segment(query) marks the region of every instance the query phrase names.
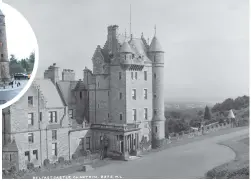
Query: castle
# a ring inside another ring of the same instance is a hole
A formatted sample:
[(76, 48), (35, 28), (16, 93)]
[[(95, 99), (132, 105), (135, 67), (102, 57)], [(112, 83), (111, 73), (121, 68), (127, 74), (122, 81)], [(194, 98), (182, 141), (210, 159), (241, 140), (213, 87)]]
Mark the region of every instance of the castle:
[(6, 30), (5, 21), (5, 17), (1, 10), (0, 11), (0, 55), (1, 53), (0, 62), (0, 82), (8, 82), (10, 80), (9, 67), (8, 53), (7, 46)]
[(75, 72), (72, 70), (64, 69), (62, 72), (62, 79), (60, 80), (59, 67), (55, 64), (51, 65), (44, 73), (44, 79), (35, 79), (30, 88), (21, 99), (9, 107), (3, 110), (3, 141), (3, 168), (7, 168), (11, 165), (16, 165), (18, 169), (26, 168), (28, 163), (31, 162), (36, 166), (42, 165), (45, 158), (55, 162), (60, 156), (66, 159), (71, 159), (73, 154), (80, 154), (81, 151), (86, 150), (94, 151), (101, 148), (104, 149), (106, 154), (110, 151), (118, 151), (122, 154), (123, 159), (127, 159), (132, 151), (139, 151), (141, 143), (147, 143), (153, 148), (160, 147), (165, 137), (164, 98), (164, 52), (155, 34), (149, 46), (142, 33), (141, 38), (127, 37), (118, 33), (118, 25), (108, 26), (108, 31), (107, 40), (102, 49), (99, 44), (95, 51), (92, 59), (93, 65), (93, 71), (87, 68), (83, 69), (83, 80), (75, 80)]

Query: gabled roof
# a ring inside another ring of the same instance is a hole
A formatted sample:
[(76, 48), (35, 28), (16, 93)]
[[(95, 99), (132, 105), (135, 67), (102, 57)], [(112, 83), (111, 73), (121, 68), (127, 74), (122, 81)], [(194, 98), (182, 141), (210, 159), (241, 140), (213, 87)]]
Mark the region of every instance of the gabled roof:
[(234, 114), (232, 110), (232, 109), (229, 111), (228, 118), (235, 118)]
[(64, 104), (68, 106), (72, 104), (73, 97), (72, 90), (74, 90), (74, 89), (78, 82), (76, 81), (60, 81), (58, 82), (57, 83), (58, 91), (60, 95), (62, 100), (63, 100)]
[(3, 146), (2, 151), (5, 152), (18, 152), (18, 148), (16, 144), (16, 142), (14, 139), (12, 142), (7, 144)]
[(153, 37), (152, 41), (150, 45), (149, 52), (164, 52), (156, 36), (154, 36), (154, 39)]
[(0, 16), (4, 16), (3, 12), (2, 12), (0, 8)]
[(41, 92), (41, 93), (46, 101), (46, 106), (47, 108), (64, 107), (63, 100), (62, 100), (58, 91), (56, 87), (52, 82), (50, 79), (35, 79), (34, 82), (38, 87), (38, 88)]

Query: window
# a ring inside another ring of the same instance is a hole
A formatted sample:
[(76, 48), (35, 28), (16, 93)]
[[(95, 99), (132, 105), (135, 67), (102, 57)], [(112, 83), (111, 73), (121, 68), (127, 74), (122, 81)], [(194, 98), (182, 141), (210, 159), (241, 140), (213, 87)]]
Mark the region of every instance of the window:
[(148, 118), (148, 109), (146, 108), (144, 108), (144, 119), (147, 120)]
[(37, 161), (38, 159), (38, 150), (33, 150), (33, 154), (36, 159)]
[(154, 73), (154, 77), (156, 80), (156, 73)]
[(28, 141), (29, 143), (33, 143), (34, 141), (34, 134), (32, 133), (28, 133)]
[(33, 113), (28, 113), (28, 125), (33, 125), (34, 123), (34, 117)]
[(125, 61), (126, 59), (126, 54), (125, 56)]
[(154, 98), (157, 98), (157, 96), (158, 95), (154, 94)]
[(103, 138), (103, 136), (100, 136), (100, 144), (102, 144)]
[(57, 143), (52, 143), (52, 154), (53, 156), (57, 156)]
[(132, 59), (134, 59), (134, 54), (132, 54)]
[(133, 109), (133, 121), (136, 121), (137, 117), (136, 119), (136, 109)]
[(82, 99), (82, 92), (80, 90), (80, 99)]
[(1, 56), (2, 59), (4, 57), (2, 53)]
[(147, 78), (147, 71), (144, 71), (144, 79), (146, 82)]
[(99, 87), (99, 81), (97, 85), (98, 85), (98, 89)]
[(147, 99), (147, 89), (144, 89), (144, 99)]
[(109, 90), (108, 92), (108, 97), (109, 95)]
[(98, 107), (99, 109), (99, 105), (98, 103)]
[(57, 116), (56, 111), (51, 111), (53, 112), (49, 112), (49, 122), (51, 123), (55, 122), (56, 124), (57, 120)]
[(122, 72), (119, 72), (119, 80), (123, 79), (122, 78)]
[(119, 98), (121, 101), (122, 97), (122, 92), (120, 92), (119, 94)]
[(157, 115), (157, 110), (155, 108), (154, 113), (154, 115)]
[(41, 122), (42, 120), (42, 112), (40, 112), (39, 119)]
[(86, 150), (90, 150), (90, 137), (86, 137)]
[(136, 89), (133, 89), (132, 92), (132, 99), (135, 100), (136, 100)]
[(27, 151), (25, 153), (25, 160), (30, 161), (30, 153), (31, 152)]
[(131, 72), (131, 78), (133, 81), (134, 77), (133, 72)]
[(109, 117), (109, 112), (108, 114), (108, 119)]
[(155, 132), (157, 133), (157, 125), (155, 128)]
[(28, 96), (28, 104), (29, 106), (33, 105), (33, 97), (32, 96)]
[(120, 120), (124, 119), (123, 118), (123, 114), (121, 112), (120, 114)]
[(137, 79), (137, 72), (135, 72), (135, 79)]
[(57, 130), (52, 130), (52, 140), (57, 140)]
[(73, 118), (73, 109), (70, 109), (68, 110), (69, 118)]

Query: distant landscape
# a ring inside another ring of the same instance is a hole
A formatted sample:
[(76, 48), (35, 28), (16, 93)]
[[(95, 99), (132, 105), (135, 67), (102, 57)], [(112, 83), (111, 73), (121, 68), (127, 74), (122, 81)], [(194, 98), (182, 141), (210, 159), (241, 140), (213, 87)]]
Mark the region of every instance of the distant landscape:
[(14, 56), (16, 55), (11, 54), (10, 57), (10, 64), (9, 62), (10, 69), (9, 67), (10, 71), (10, 75), (12, 76), (17, 73), (22, 73), (31, 74), (33, 70), (35, 61), (35, 54), (36, 53), (32, 52), (29, 57), (22, 59), (18, 59)]
[(200, 123), (205, 119), (205, 110), (207, 106), (209, 114), (205, 124), (208, 124), (216, 122), (223, 122), (227, 117), (230, 109), (232, 109), (235, 116), (239, 121), (241, 125), (249, 125), (249, 96), (244, 96), (233, 99), (229, 98), (220, 103), (213, 104), (201, 102), (166, 102), (165, 105), (166, 129), (166, 136), (170, 133), (177, 133), (183, 131), (188, 131), (192, 127), (199, 127)]

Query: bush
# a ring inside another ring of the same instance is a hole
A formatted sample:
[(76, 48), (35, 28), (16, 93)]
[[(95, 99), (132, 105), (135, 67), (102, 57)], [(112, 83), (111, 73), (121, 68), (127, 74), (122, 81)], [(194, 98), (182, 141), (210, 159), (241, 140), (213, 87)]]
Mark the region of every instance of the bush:
[(50, 165), (50, 160), (49, 159), (45, 159), (43, 163), (44, 166), (46, 167)]
[(85, 149), (81, 149), (80, 151), (82, 156), (87, 156), (88, 154), (88, 153)]
[(28, 163), (27, 166), (28, 171), (29, 170), (34, 169), (34, 164), (32, 163)]
[(78, 157), (77, 154), (74, 153), (72, 156), (73, 161), (74, 160), (77, 160)]
[(64, 157), (60, 157), (59, 156), (58, 161), (60, 164), (63, 163), (64, 163)]
[(10, 171), (10, 173), (13, 173), (17, 171), (16, 166), (12, 165), (14, 166), (11, 166)]

